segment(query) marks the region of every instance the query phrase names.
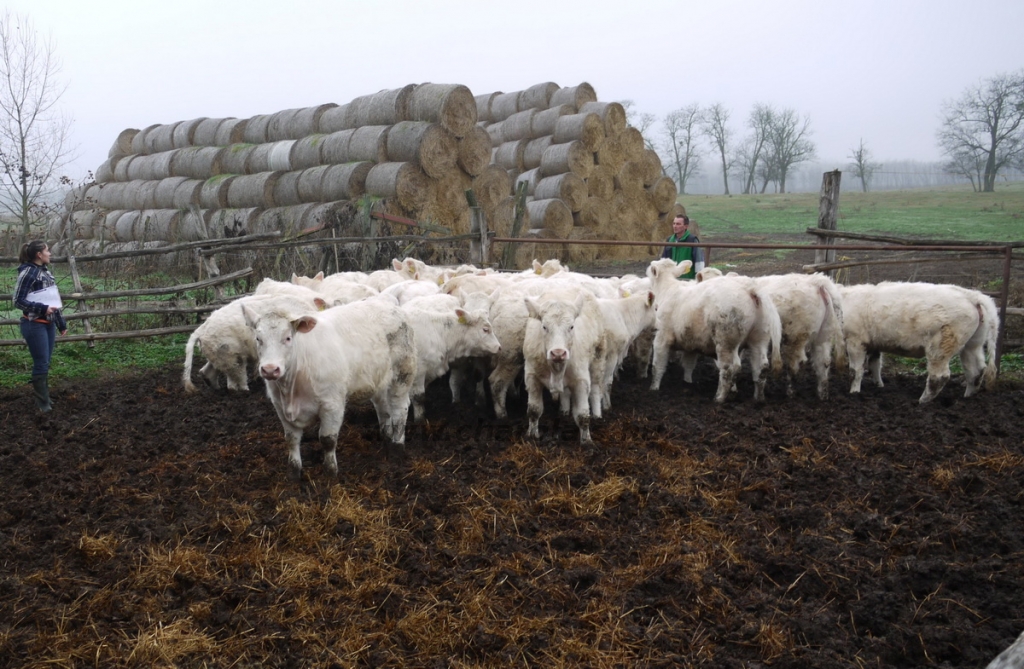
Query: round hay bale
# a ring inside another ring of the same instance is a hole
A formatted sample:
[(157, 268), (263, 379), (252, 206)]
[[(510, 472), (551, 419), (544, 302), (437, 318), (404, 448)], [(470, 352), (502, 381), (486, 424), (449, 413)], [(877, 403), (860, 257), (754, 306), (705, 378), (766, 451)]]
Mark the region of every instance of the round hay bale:
[(386, 155), (389, 160), (395, 162), (414, 162), (429, 176), (439, 179), (457, 170), (456, 165), (458, 158), (458, 146), (456, 138), (439, 124), (419, 121), (403, 121), (392, 126), (386, 136)]
[(323, 201), (322, 192), (323, 177), (330, 165), (323, 165), (303, 170), (299, 173), (297, 186), (298, 188), (298, 195), (300, 202), (306, 203)]
[(599, 164), (594, 167), (586, 181), (588, 189), (588, 195), (593, 198), (597, 198), (605, 200), (610, 200), (613, 194), (615, 187), (615, 173), (607, 165)]
[(320, 134), (311, 134), (295, 141), (292, 146), (289, 161), (291, 170), (302, 170), (322, 164), (322, 148), (326, 135)]
[(540, 166), (544, 151), (553, 144), (553, 138), (549, 135), (530, 140), (525, 147), (523, 158), (524, 168), (528, 170), (534, 169)]
[(672, 179), (664, 175), (653, 183), (647, 190), (651, 197), (651, 202), (659, 214), (664, 214), (670, 211), (675, 204), (678, 196), (678, 191), (676, 185)]
[(218, 175), (205, 180), (200, 191), (200, 207), (207, 209), (216, 209), (228, 207), (228, 189), (231, 183), (237, 177), (234, 175), (228, 175)]
[(219, 147), (207, 146), (196, 146), (176, 150), (169, 167), (171, 176), (177, 176), (195, 179), (206, 179), (221, 172), (221, 154), (228, 149)]
[(523, 139), (503, 143), (492, 151), (492, 163), (499, 165), (507, 170), (514, 170), (518, 172), (524, 171), (524, 155), (526, 146), (530, 140)]
[(132, 136), (131, 143), (130, 154), (137, 155), (144, 155), (148, 153), (146, 142), (146, 135), (150, 132), (161, 127), (161, 124), (153, 124), (139, 131)]
[(471, 176), (479, 176), (490, 162), (491, 148), (490, 136), (485, 129), (478, 125), (464, 137), (457, 140), (457, 166)]
[(303, 229), (316, 228), (320, 227), (337, 230), (344, 232), (350, 229), (351, 223), (358, 213), (358, 207), (351, 201), (336, 201), (314, 204), (308, 209), (302, 222)]
[(578, 110), (585, 104), (589, 102), (596, 102), (598, 98), (592, 86), (588, 83), (584, 82), (576, 86), (570, 87), (563, 87), (553, 93), (550, 100), (550, 106), (554, 106), (562, 104), (568, 104), (572, 105), (574, 109)]
[[(272, 142), (256, 145), (251, 152), (245, 166), (247, 174), (256, 174), (275, 170), (274, 163), (278, 160), (278, 170), (288, 171), (290, 167), (290, 161), (288, 156), (295, 140), (285, 140), (280, 142)], [(279, 165), (283, 155), (283, 164)]]
[(177, 237), (174, 241), (184, 242), (195, 241), (209, 238), (208, 231), (208, 225), (212, 212), (211, 210), (191, 209), (182, 213), (178, 222)]
[(173, 130), (171, 140), (172, 148), (180, 148), (189, 147), (194, 145), (194, 136), (197, 128), (202, 121), (205, 120), (205, 117), (198, 118), (179, 122)]
[(366, 161), (327, 166), (321, 180), (319, 201), (332, 201), (356, 199), (362, 196), (365, 192), (366, 180), (373, 163)]
[(290, 118), (287, 131), (289, 136), (283, 139), (301, 139), (310, 135), (323, 133), (319, 128), (321, 116), (329, 110), (337, 107), (337, 103), (325, 103), (315, 106), (302, 108), (295, 110), (295, 114)]
[(535, 196), (537, 186), (541, 179), (539, 168), (535, 168), (521, 173), (513, 181), (513, 193), (518, 191), (520, 182), (526, 182), (526, 192), (528, 196)]
[(173, 143), (173, 134), (180, 121), (175, 123), (159, 125), (150, 129), (145, 135), (144, 142), (144, 154), (153, 154), (168, 151), (174, 148)]
[[(124, 188), (124, 184), (119, 182), (112, 182), (104, 184), (95, 184), (87, 186), (79, 201), (76, 197), (75, 208), (79, 206), (78, 202), (87, 202), (91, 206), (96, 206), (105, 209), (121, 209), (125, 208), (121, 204)], [(65, 209), (69, 203), (65, 200)]]
[(113, 234), (113, 241), (120, 242), (125, 242), (134, 241), (135, 228), (142, 212), (139, 210), (128, 210), (121, 213), (116, 220), (111, 231)]
[(160, 182), (158, 181), (131, 181), (124, 184), (124, 191), (122, 197), (121, 208), (128, 209), (146, 209), (155, 208), (155, 191)]
[(554, 134), (557, 121), (560, 117), (575, 114), (576, 110), (573, 106), (566, 104), (562, 104), (537, 112), (532, 121), (532, 130), (534, 137), (541, 137)]
[(517, 91), (506, 93), (496, 93), (491, 102), (491, 122), (500, 122), (522, 110), (519, 106), (519, 98), (521, 91)]
[(596, 161), (598, 165), (602, 165), (608, 168), (613, 174), (618, 172), (627, 160), (622, 136), (622, 134), (615, 136), (606, 136), (605, 140), (596, 153)]
[[(566, 261), (567, 250), (565, 245), (560, 243), (541, 242), (537, 240), (561, 240), (565, 238), (546, 228), (532, 228), (524, 233), (523, 237), (524, 241), (518, 244), (519, 248), (516, 255), (517, 261), (517, 266), (524, 269), (532, 264), (533, 258), (543, 262), (552, 259), (557, 259), (561, 261)], [(532, 249), (532, 253), (527, 253)], [(530, 258), (526, 259), (528, 254)]]
[(108, 158), (101, 163), (97, 168), (93, 176), (93, 180), (97, 183), (104, 183), (114, 181), (114, 175), (113, 166), (119, 158)]
[(89, 209), (81, 209), (71, 212), (68, 217), (66, 228), (68, 231), (68, 237), (78, 240), (85, 239), (91, 239), (94, 234), (94, 226), (101, 225), (106, 214), (106, 210), (91, 208)]
[(253, 207), (266, 208), (275, 206), (273, 198), (273, 189), (282, 172), (263, 172), (258, 174), (239, 176), (232, 180), (228, 187), (228, 207), (235, 208), (249, 208)]
[(476, 102), (470, 90), (466, 86), (457, 84), (439, 84), (425, 83), (415, 87), (408, 100), (408, 120), (436, 122), (449, 131), (456, 137), (463, 137), (468, 134), (477, 121), (477, 113)]
[(116, 241), (116, 234), (115, 229), (117, 220), (125, 213), (125, 210), (118, 209), (108, 211), (103, 215), (94, 219), (92, 238), (103, 242), (109, 242)]
[(585, 227), (594, 230), (597, 235), (607, 230), (611, 221), (612, 213), (612, 207), (610, 202), (602, 199), (592, 197), (588, 197), (584, 202), (579, 212), (573, 213), (574, 221), (574, 225), (578, 227)]
[(70, 212), (92, 206), (96, 203), (88, 201), (87, 195), (90, 188), (96, 188), (97, 193), (99, 189), (99, 182), (92, 184), (81, 184), (72, 188), (65, 194), (64, 203), (65, 212)]
[(350, 123), (348, 118), (349, 114), (349, 104), (342, 104), (323, 111), (318, 120), (318, 125), (316, 129), (319, 133), (328, 134), (344, 130), (354, 129), (356, 126)]
[(643, 159), (643, 154), (647, 147), (641, 132), (634, 127), (629, 126), (619, 135), (622, 145), (623, 154), (626, 161), (639, 161)]
[(536, 199), (527, 203), (527, 208), (530, 214), (531, 229), (544, 229), (549, 231), (558, 238), (563, 239), (568, 235), (573, 226), (573, 220), (572, 213), (567, 205), (560, 199), (554, 198)]
[(485, 212), (487, 215), (489, 229), (494, 231), (496, 237), (510, 237), (512, 234), (512, 229), (514, 221), (515, 205), (515, 196), (507, 196), (500, 201), (490, 212)]
[(545, 177), (568, 172), (572, 172), (584, 179), (588, 177), (594, 166), (594, 154), (586, 148), (582, 141), (576, 140), (571, 142), (562, 144), (552, 144), (543, 152), (540, 168), (540, 174)]
[(263, 114), (254, 116), (248, 119), (242, 132), (242, 142), (252, 144), (262, 144), (269, 141), (268, 132), (270, 124), (273, 118), (273, 114)]
[(366, 192), (371, 195), (383, 198), (394, 198), (400, 206), (409, 211), (416, 212), (431, 200), (433, 183), (428, 176), (415, 164), (408, 162), (387, 162), (378, 164), (371, 168), (366, 179)]
[(154, 206), (158, 209), (166, 209), (174, 207), (173, 198), (175, 190), (180, 184), (190, 180), (185, 177), (168, 177), (158, 182), (154, 192)]
[(433, 197), (433, 201), (423, 210), (424, 218), (432, 220), (451, 229), (452, 234), (466, 234), (470, 232), (471, 218), (470, 206), (466, 196), (466, 191), (472, 187), (472, 178), (458, 170), (435, 180)]
[(615, 136), (620, 134), (627, 128), (627, 121), (625, 109), (619, 102), (605, 102), (593, 101), (581, 105), (579, 109), (579, 113), (596, 113), (601, 118), (604, 125), (606, 136)]
[(571, 212), (579, 212), (588, 196), (588, 188), (586, 182), (574, 173), (567, 173), (544, 178), (536, 182), (533, 194), (539, 200), (554, 198), (560, 199), (567, 205)]
[(223, 147), (229, 145), (242, 143), (244, 138), (245, 130), (248, 124), (248, 119), (228, 118), (222, 121), (217, 127), (214, 145)]
[(221, 118), (202, 118), (196, 125), (193, 131), (191, 141), (193, 146), (208, 147), (217, 146), (217, 136), (218, 128), (222, 123), (229, 119)]
[(589, 152), (595, 152), (599, 150), (605, 139), (605, 133), (604, 124), (600, 116), (594, 113), (581, 113), (577, 114), (561, 116), (557, 118), (553, 135), (553, 142), (557, 144), (578, 140), (582, 142)]
[(497, 122), (486, 126), (485, 131), (487, 132), (490, 139), (492, 148), (499, 146), (504, 142), (503, 122)]
[(247, 174), (247, 164), (250, 157), (256, 149), (258, 145), (242, 143), (237, 143), (224, 148), (220, 155), (220, 173), (242, 175)]
[(130, 162), (126, 172), (129, 180), (157, 180), (172, 177), (171, 164), (178, 150), (169, 150), (163, 152), (150, 155), (138, 156)]
[(634, 197), (644, 189), (644, 164), (640, 162), (627, 161), (616, 174), (615, 179), (615, 185), (616, 189), (622, 191), (631, 197)]
[(496, 96), (500, 95), (500, 91), (487, 94), (478, 95), (474, 98), (476, 103), (478, 123), (483, 122), (490, 123), (494, 121), (491, 111), (492, 102)]
[(553, 94), (561, 88), (557, 83), (551, 82), (544, 82), (532, 86), (520, 92), (518, 103), (520, 110), (532, 109), (545, 110), (549, 108)]
[(128, 175), (128, 168), (130, 167), (130, 163), (136, 158), (142, 156), (131, 155), (120, 158), (113, 166), (113, 180), (117, 182), (125, 182), (129, 180)]
[(291, 126), (294, 118), (300, 109), (286, 109), (271, 114), (266, 130), (268, 142), (275, 142), (298, 138), (291, 135)]
[[(592, 264), (597, 258), (599, 245), (585, 244), (574, 244), (568, 243), (565, 245), (567, 256), (566, 261), (575, 266), (584, 266)], [(598, 239), (596, 234), (591, 228), (574, 226), (566, 237), (566, 241), (592, 241)]]
[(644, 187), (652, 187), (658, 180), (665, 176), (660, 158), (655, 150), (649, 148), (644, 150), (642, 158), (639, 162), (644, 166)]
[(350, 139), (347, 149), (347, 162), (360, 161), (368, 161), (376, 163), (388, 162), (387, 145), (387, 139), (391, 126), (378, 125), (376, 126), (363, 126), (355, 129)]
[(142, 211), (137, 221), (133, 234), (133, 240), (142, 242), (155, 241), (169, 242), (175, 240), (181, 212), (175, 209), (152, 209)]
[(382, 90), (371, 95), (361, 96), (350, 103), (350, 122), (355, 127), (374, 125), (393, 125), (410, 119), (409, 101), (417, 85), (411, 84), (402, 88)]
[(220, 209), (211, 213), (207, 222), (207, 228), (212, 238), (245, 236), (255, 229), (257, 217), (262, 209), (258, 207), (250, 208), (236, 208)]
[(199, 206), (202, 188), (205, 182), (199, 179), (185, 179), (178, 184), (171, 197), (171, 208), (180, 209), (184, 209), (193, 206)]
[(510, 116), (501, 123), (502, 127), (502, 135), (504, 142), (513, 141), (523, 139), (535, 139), (538, 135), (533, 134), (532, 123), (534, 117), (537, 113), (537, 109), (531, 108), (516, 113)]
[(308, 213), (318, 203), (307, 203), (290, 206), (276, 207), (259, 211), (256, 215), (249, 233), (254, 234), (273, 232), (279, 231), (283, 233), (294, 233), (305, 228), (305, 220)]
[(512, 183), (506, 170), (497, 165), (490, 164), (478, 175), (473, 178), (471, 186), (479, 205), (486, 211), (491, 211), (505, 198), (512, 194)]
[(338, 130), (325, 135), (323, 141), (321, 148), (321, 164), (337, 164), (350, 162), (349, 151), (348, 147), (355, 129)]
[(127, 156), (133, 153), (132, 147), (134, 138), (139, 134), (140, 129), (130, 128), (120, 132), (115, 140), (108, 153), (108, 158), (113, 158)]
[(299, 191), (299, 181), (303, 171), (290, 171), (281, 175), (274, 186), (274, 202), (280, 207), (297, 205), (302, 203)]

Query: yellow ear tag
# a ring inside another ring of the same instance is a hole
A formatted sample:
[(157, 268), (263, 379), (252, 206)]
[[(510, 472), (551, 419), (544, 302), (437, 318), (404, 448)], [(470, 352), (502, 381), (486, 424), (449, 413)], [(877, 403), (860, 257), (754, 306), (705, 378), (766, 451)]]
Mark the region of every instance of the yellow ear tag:
[(631, 292), (627, 290), (623, 290), (622, 293), (623, 297), (626, 298), (630, 297), (632, 294)]
[(458, 322), (461, 324), (466, 324), (467, 322), (466, 318), (464, 316), (460, 315), (458, 319)]

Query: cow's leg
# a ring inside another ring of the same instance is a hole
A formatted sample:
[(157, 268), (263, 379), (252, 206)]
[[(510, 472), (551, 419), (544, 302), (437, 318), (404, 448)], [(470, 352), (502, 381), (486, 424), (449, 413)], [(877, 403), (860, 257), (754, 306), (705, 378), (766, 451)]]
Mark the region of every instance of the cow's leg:
[(217, 369), (208, 360), (200, 370), (200, 374), (204, 381), (211, 389), (218, 390), (220, 389), (221, 385), (220, 381), (221, 375)]
[(828, 398), (829, 392), (829, 388), (828, 384), (831, 364), (831, 343), (827, 341), (813, 344), (811, 354), (811, 362), (817, 381), (817, 395), (819, 399), (824, 400)]
[(509, 388), (515, 379), (521, 367), (518, 363), (500, 362), (491, 373), (489, 377), (489, 381), (491, 385), (492, 396), (495, 413), (498, 419), (503, 419), (507, 417), (506, 402), (506, 398)]
[(330, 475), (336, 478), (338, 474), (338, 468), (336, 452), (338, 438), (343, 421), (345, 406), (344, 402), (338, 406), (322, 406), (320, 412), (320, 419), (319, 440), (324, 453), (324, 465)]
[(586, 378), (576, 380), (572, 387), (571, 393), (565, 393), (572, 395), (572, 411), (574, 420), (580, 431), (580, 445), (591, 445), (593, 442), (590, 431), (590, 424), (591, 414), (590, 410), (591, 402), (591, 383)]
[(293, 425), (284, 424), (285, 437), (289, 452), (288, 458), (289, 472), (289, 477), (294, 481), (300, 481), (302, 477), (302, 462), (300, 448), (301, 439), (303, 434), (303, 430)]
[(964, 396), (969, 397), (981, 389), (985, 363), (984, 346), (969, 344), (960, 353), (960, 358), (964, 373), (965, 392)]
[(919, 399), (919, 403), (923, 404), (929, 402), (937, 396), (948, 381), (950, 377), (949, 358), (945, 356), (938, 356), (932, 357), (930, 355), (927, 361), (928, 377), (925, 390)]
[(849, 366), (853, 374), (850, 390), (850, 393), (860, 393), (864, 372), (866, 356), (866, 349), (861, 345), (853, 343), (849, 343), (847, 349), (847, 357)]
[(653, 345), (652, 368), (653, 366), (651, 389), (655, 391), (660, 389), (661, 381), (665, 373), (667, 367), (670, 354), (671, 341), (665, 329), (659, 329), (654, 340)]
[[(540, 438), (539, 427), (539, 421), (543, 411), (543, 386), (539, 377), (532, 369), (527, 368), (524, 378), (528, 396), (527, 406), (528, 428), (528, 436), (534, 438)], [(563, 393), (565, 396), (569, 393)]]
[(752, 377), (754, 384), (754, 398), (756, 402), (765, 402), (765, 387), (767, 379), (766, 373), (769, 364), (768, 357), (768, 342), (764, 343), (759, 343), (754, 347), (749, 350), (749, 355)]
[(414, 421), (420, 424), (425, 418), (425, 378), (418, 374), (410, 391), (410, 400), (412, 405)]
[(884, 387), (884, 385), (881, 374), (883, 365), (883, 355), (880, 351), (869, 355), (868, 360), (868, 366), (871, 377), (875, 384), (879, 387)]
[(716, 351), (717, 361), (717, 365), (719, 369), (719, 382), (715, 397), (715, 402), (720, 404), (724, 403), (733, 385), (736, 376), (741, 367), (741, 361), (738, 349), (730, 349), (726, 347), (718, 347)]
[(248, 391), (248, 375), (245, 361), (244, 360), (237, 364), (231, 365), (224, 371), (227, 379), (227, 386), (229, 390), (238, 391)]

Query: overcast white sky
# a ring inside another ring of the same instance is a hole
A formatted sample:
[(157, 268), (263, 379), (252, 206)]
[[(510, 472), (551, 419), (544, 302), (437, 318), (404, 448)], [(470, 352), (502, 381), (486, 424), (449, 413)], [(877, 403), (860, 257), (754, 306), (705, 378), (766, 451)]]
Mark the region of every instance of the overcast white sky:
[(61, 102), (75, 121), (73, 135), (80, 157), (67, 173), (77, 178), (101, 164), (121, 130), (202, 117), (244, 117), (330, 102), (342, 104), (360, 95), (425, 81), (466, 84), (475, 94), (519, 90), (549, 80), (566, 87), (589, 81), (602, 101), (634, 100), (637, 110), (659, 116), (690, 103), (723, 103), (732, 113), (732, 127), (739, 136), (753, 103), (764, 102), (809, 116), (819, 158), (840, 168), (862, 137), (876, 160), (939, 160), (934, 138), (941, 104), (983, 78), (1024, 68), (1024, 3), (1019, 0), (776, 0), (772, 2), (724, 0), (551, 1), (527, 3), (457, 0), (165, 0), (6, 0), (8, 11), (29, 16), (38, 34), (53, 38), (68, 88)]

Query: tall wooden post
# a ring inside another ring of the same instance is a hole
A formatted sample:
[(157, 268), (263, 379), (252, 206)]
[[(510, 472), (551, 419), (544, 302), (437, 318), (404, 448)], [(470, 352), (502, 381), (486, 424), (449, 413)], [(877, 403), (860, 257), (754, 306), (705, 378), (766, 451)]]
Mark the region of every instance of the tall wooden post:
[(480, 267), (488, 266), (490, 247), (486, 217), (482, 209), (478, 204), (475, 193), (470, 189), (465, 192), (467, 201), (470, 206), (471, 220), (470, 232), (477, 236), (470, 240), (470, 257), (473, 262), (478, 262)]
[[(824, 173), (819, 205), (818, 229), (835, 231), (837, 226), (837, 220), (838, 202), (840, 189), (841, 173), (839, 170)], [(815, 251), (815, 264), (830, 263), (835, 262), (835, 249), (822, 248)], [(834, 245), (835, 241), (834, 237), (828, 236), (820, 240), (819, 245), (823, 247), (829, 247)], [(834, 279), (836, 270), (829, 270), (828, 275)]]

